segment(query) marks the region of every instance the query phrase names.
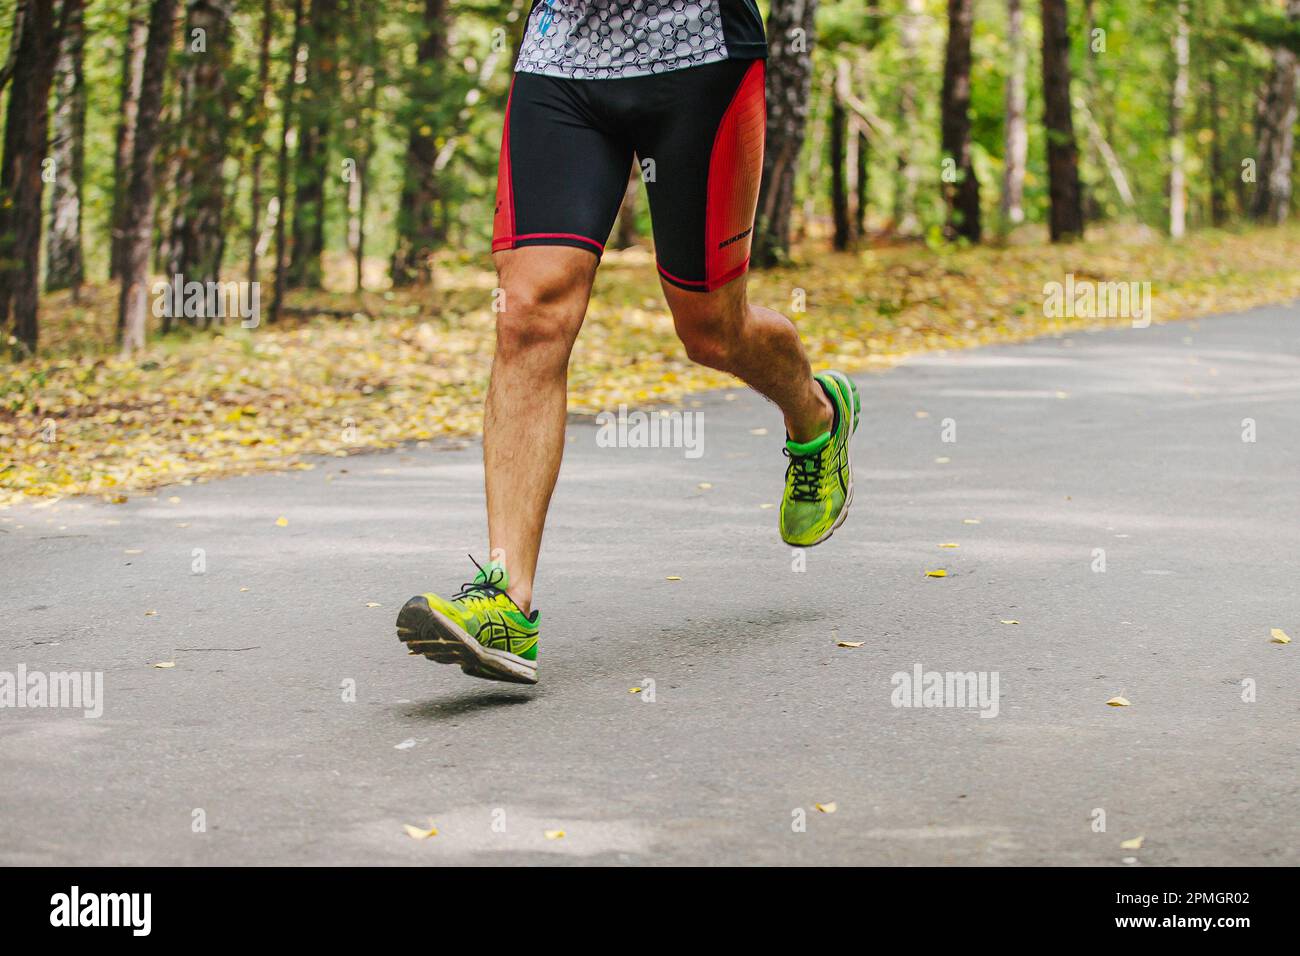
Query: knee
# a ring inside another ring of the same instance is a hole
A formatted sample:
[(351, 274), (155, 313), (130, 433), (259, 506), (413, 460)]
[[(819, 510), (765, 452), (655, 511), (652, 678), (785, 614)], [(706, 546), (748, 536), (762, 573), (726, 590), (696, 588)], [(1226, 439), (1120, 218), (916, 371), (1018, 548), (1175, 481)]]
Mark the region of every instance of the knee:
[(677, 330), (688, 357), (692, 362), (721, 371), (731, 371), (736, 345), (740, 339), (745, 316), (743, 311), (728, 308), (707, 310), (690, 316), (688, 321), (677, 321)]
[(503, 281), (501, 311), (497, 314), (496, 332), (497, 356), (508, 360), (525, 356), (543, 360), (552, 359), (565, 362), (583, 317), (584, 304), (580, 286), (569, 277), (561, 275), (540, 275)]

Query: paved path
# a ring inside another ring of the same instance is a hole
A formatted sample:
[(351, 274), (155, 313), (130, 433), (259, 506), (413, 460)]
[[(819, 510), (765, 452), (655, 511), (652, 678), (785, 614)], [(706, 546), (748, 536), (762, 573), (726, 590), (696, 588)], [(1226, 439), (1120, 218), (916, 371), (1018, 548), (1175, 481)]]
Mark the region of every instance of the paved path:
[[(0, 671), (103, 671), (105, 706), (98, 720), (68, 710), (0, 709), (0, 863), (683, 863), (1234, 864), (1297, 864), (1297, 647), (1270, 643), (1270, 627), (1300, 638), (1300, 307), (1278, 307), (1236, 316), (918, 358), (890, 372), (863, 376), (855, 513), (798, 573), (774, 529), (783, 464), (776, 415), (744, 391), (703, 397), (704, 453), (599, 448), (591, 424), (574, 423), (543, 556), (543, 682), (534, 689), (489, 684), (403, 654), (391, 622), (409, 593), (465, 580), (468, 551), (483, 556), (479, 449), (417, 449), (321, 461), (314, 470), (171, 489), (118, 506), (83, 501), (10, 510), (0, 522)], [(997, 673), (999, 709), (894, 707), (893, 674), (922, 671)], [(440, 835), (415, 842), (401, 828), (433, 818)], [(194, 548), (204, 549), (206, 574), (191, 574)], [(1256, 442), (1242, 442), (1243, 418), (1256, 422)], [(956, 443), (940, 441), (945, 419), (955, 420)]]

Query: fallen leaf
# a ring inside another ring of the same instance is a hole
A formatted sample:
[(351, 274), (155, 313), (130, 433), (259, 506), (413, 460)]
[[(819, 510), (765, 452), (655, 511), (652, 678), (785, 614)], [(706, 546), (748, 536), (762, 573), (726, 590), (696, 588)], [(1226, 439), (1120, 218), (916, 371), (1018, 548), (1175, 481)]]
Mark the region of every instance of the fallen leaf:
[(409, 824), (404, 824), (403, 827), (406, 834), (413, 839), (424, 840), (438, 835), (438, 831), (431, 817), (428, 821), (429, 826), (426, 830)]
[(379, 603), (373, 602), (368, 602), (364, 605), (368, 608), (374, 608), (383, 606)]
[(1018, 625), (1021, 623), (1017, 620), (1011, 619), (1004, 619), (999, 622), (1004, 625)]
[(935, 463), (942, 464), (948, 464), (951, 460), (949, 457), (943, 456), (941, 457), (937, 457), (934, 459)]
[(943, 549), (956, 549), (961, 546), (957, 543), (942, 543), (938, 546)]
[(158, 612), (155, 610), (148, 610), (145, 612), (145, 616), (156, 616)]
[(287, 518), (282, 516), (278, 518), (275, 523), (278, 527), (283, 527), (287, 526), (289, 522)]
[(863, 646), (865, 642), (839, 641), (836, 646), (843, 648), (859, 648)]
[(154, 668), (165, 669), (175, 668), (175, 663), (170, 661), (165, 662), (158, 662), (152, 665)]
[(927, 577), (943, 578), (947, 576), (947, 571), (944, 569), (938, 569), (936, 570), (930, 570), (925, 573)]
[(968, 519), (963, 519), (963, 523), (969, 525), (977, 525), (981, 523), (981, 519), (976, 519), (966, 518)]
[(713, 487), (711, 483), (707, 482), (701, 482), (696, 486), (702, 490), (707, 490)]
[(170, 504), (177, 504), (181, 502), (181, 498), (178, 496), (171, 496), (167, 499)]
[(641, 693), (642, 689), (641, 687), (633, 687), (629, 689), (629, 693), (634, 694)]
[(544, 833), (545, 838), (549, 840), (563, 839), (566, 835), (565, 830), (546, 830)]
[(929, 417), (929, 412), (922, 410), (917, 410), (914, 414), (917, 419), (925, 419)]
[(683, 579), (679, 576), (667, 576), (665, 580), (672, 581), (679, 581)]
[(243, 587), (239, 588), (240, 592), (246, 592), (250, 590), (248, 587)]
[(826, 803), (815, 803), (814, 805), (817, 810), (823, 813), (832, 814), (836, 812), (837, 808), (837, 804), (834, 802), (830, 802)]
[(1291, 642), (1291, 638), (1281, 628), (1271, 628), (1271, 642), (1279, 644), (1288, 644)]
[(750, 434), (758, 436), (764, 436), (768, 434), (767, 428), (763, 427), (755, 428), (750, 430)]
[(143, 549), (133, 548), (131, 549), (125, 549), (123, 553), (129, 555), (137, 555), (143, 553)]
[(765, 510), (771, 509), (776, 506), (771, 503), (764, 503), (759, 505), (760, 509)]
[(1108, 706), (1117, 707), (1125, 707), (1130, 706), (1130, 702), (1125, 698), (1121, 696), (1116, 696), (1106, 702)]
[(1140, 835), (1134, 838), (1121, 841), (1120, 846), (1121, 849), (1133, 850), (1142, 849), (1144, 842), (1144, 836)]
[(416, 741), (412, 738), (408, 738), (396, 745), (394, 745), (394, 749), (403, 750), (414, 748), (416, 745)]

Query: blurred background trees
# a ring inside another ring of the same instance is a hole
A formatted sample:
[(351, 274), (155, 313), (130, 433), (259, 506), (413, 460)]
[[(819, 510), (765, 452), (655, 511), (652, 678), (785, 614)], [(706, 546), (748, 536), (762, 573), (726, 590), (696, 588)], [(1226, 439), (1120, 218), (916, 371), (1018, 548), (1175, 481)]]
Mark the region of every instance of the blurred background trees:
[[(0, 166), (0, 322), (20, 355), (39, 347), (41, 293), (112, 297), (125, 351), (187, 319), (153, 317), (148, 294), (153, 278), (182, 274), (187, 281), (266, 281), (263, 314), (275, 320), (295, 293), (436, 285), (439, 257), (487, 257), (502, 117), (514, 53), (530, 4), (515, 0), (0, 0), (4, 150)], [(1093, 227), (1128, 224), (1177, 237), (1192, 229), (1283, 222), (1294, 209), (1300, 0), (774, 0), (762, 4), (769, 26), (768, 139), (754, 248), (756, 265), (785, 263), (821, 243), (839, 249), (923, 239), (932, 243), (1069, 241)], [(633, 176), (617, 229), (617, 247), (649, 242), (648, 213)]]

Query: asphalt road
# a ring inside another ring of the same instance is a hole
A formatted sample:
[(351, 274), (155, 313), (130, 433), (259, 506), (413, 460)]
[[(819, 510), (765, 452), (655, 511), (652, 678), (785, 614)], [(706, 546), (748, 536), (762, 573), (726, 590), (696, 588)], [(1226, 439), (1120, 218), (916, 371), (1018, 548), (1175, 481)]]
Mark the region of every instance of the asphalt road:
[[(776, 412), (743, 390), (701, 396), (704, 450), (599, 448), (594, 425), (574, 422), (544, 550), (537, 602), (543, 616), (540, 686), (494, 685), (404, 654), (392, 626), (408, 595), (468, 579), (467, 552), (484, 559), (480, 450), (427, 448), (321, 460), (313, 470), (168, 489), (118, 505), (76, 500), (0, 514), (0, 672), (102, 671), (103, 715), (36, 707), (0, 709), (0, 864), (466, 863), (811, 864), (1297, 864), (1297, 648), (1271, 642), (1271, 627), (1300, 635), (1300, 306), (1233, 316), (917, 358), (889, 372), (863, 376), (854, 513), (833, 539), (799, 558), (774, 531), (784, 463)], [(984, 706), (940, 694), (937, 706), (894, 706), (916, 667), (984, 679)], [(402, 827), (433, 819), (438, 836), (416, 841)]]

